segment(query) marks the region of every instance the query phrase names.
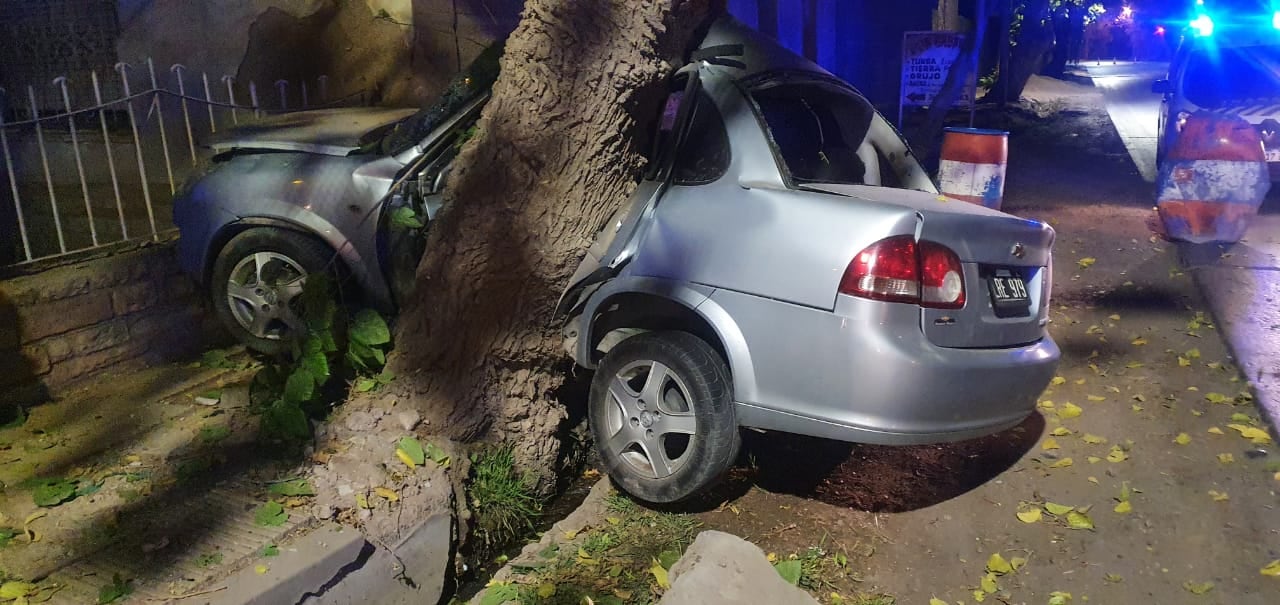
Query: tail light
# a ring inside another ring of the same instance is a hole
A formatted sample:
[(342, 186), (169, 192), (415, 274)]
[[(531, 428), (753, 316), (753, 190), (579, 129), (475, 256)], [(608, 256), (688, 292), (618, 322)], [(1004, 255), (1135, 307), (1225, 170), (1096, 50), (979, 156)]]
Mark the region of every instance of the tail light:
[(963, 269), (957, 255), (948, 248), (930, 241), (916, 242), (912, 236), (905, 235), (892, 237), (879, 241), (860, 252), (849, 265), (840, 283), (839, 291), (844, 294), (876, 300), (911, 303), (933, 308), (962, 308), (965, 302)]

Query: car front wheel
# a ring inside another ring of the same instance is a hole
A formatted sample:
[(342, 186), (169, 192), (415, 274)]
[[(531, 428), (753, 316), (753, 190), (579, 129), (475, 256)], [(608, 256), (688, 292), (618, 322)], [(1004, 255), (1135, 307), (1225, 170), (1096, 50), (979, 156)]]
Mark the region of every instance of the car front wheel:
[(230, 240), (217, 257), (211, 279), (212, 300), (217, 316), (236, 338), (250, 348), (269, 355), (276, 355), (288, 350), (291, 339), (303, 332), (305, 327), (299, 315), (298, 297), (308, 276), (325, 271), (332, 255), (327, 246), (305, 235), (285, 230), (269, 228), (253, 228), (240, 233)]
[(733, 464), (740, 446), (729, 370), (719, 354), (703, 340), (685, 332), (656, 332), (637, 335), (620, 343), (606, 354), (593, 380), (589, 400), (589, 419), (597, 450), (609, 475), (621, 489), (640, 499), (655, 503), (678, 502), (715, 483)]

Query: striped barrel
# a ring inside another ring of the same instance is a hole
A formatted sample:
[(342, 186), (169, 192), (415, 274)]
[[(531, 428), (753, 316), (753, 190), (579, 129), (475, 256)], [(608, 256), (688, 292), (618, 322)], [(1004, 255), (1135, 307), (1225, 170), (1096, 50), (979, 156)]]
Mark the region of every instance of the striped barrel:
[(1008, 133), (1004, 131), (967, 128), (946, 128), (941, 155), (939, 174), (940, 190), (945, 196), (999, 210), (1002, 202), (1008, 152)]
[(1188, 118), (1175, 144), (1160, 167), (1157, 182), (1157, 211), (1167, 237), (1197, 243), (1239, 241), (1270, 188), (1270, 177), (1260, 137), (1253, 125), (1238, 116), (1200, 111)]

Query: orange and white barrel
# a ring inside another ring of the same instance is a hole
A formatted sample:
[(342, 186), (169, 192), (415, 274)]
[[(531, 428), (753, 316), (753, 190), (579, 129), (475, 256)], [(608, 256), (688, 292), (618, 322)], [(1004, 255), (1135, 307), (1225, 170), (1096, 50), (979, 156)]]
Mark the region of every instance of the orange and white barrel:
[(946, 128), (939, 167), (939, 184), (942, 194), (955, 199), (999, 210), (1002, 203), (1008, 153), (1008, 133), (1004, 131), (969, 128)]

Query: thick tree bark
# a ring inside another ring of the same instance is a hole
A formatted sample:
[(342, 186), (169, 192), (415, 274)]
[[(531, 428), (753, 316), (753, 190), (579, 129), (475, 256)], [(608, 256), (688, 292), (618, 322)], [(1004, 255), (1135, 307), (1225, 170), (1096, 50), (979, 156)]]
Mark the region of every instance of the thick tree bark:
[(473, 138), (460, 153), (447, 195), (448, 204), (431, 228), (426, 253), (417, 270), (417, 293), (396, 324), (397, 353), (391, 358), (401, 396), (424, 414), (430, 431), (459, 441), (490, 440), (512, 444), (520, 467), (549, 480), (559, 448), (555, 435), (565, 415), (554, 394), (564, 381), (567, 364), (560, 327), (553, 317), (554, 304), (598, 230), (632, 193), (644, 162), (639, 142), (659, 112), (666, 88), (662, 85), (712, 11), (709, 0), (528, 0), (520, 24), (506, 43), (500, 74)]
[[(1024, 5), (1023, 20), (1016, 44), (1011, 51), (1007, 70), (1001, 72), (990, 91), (1007, 91), (1008, 102), (1017, 102), (1030, 77), (1043, 69), (1049, 59), (1055, 40), (1052, 21), (1049, 17), (1049, 0), (1027, 0)], [(990, 94), (993, 99), (996, 95)]]

